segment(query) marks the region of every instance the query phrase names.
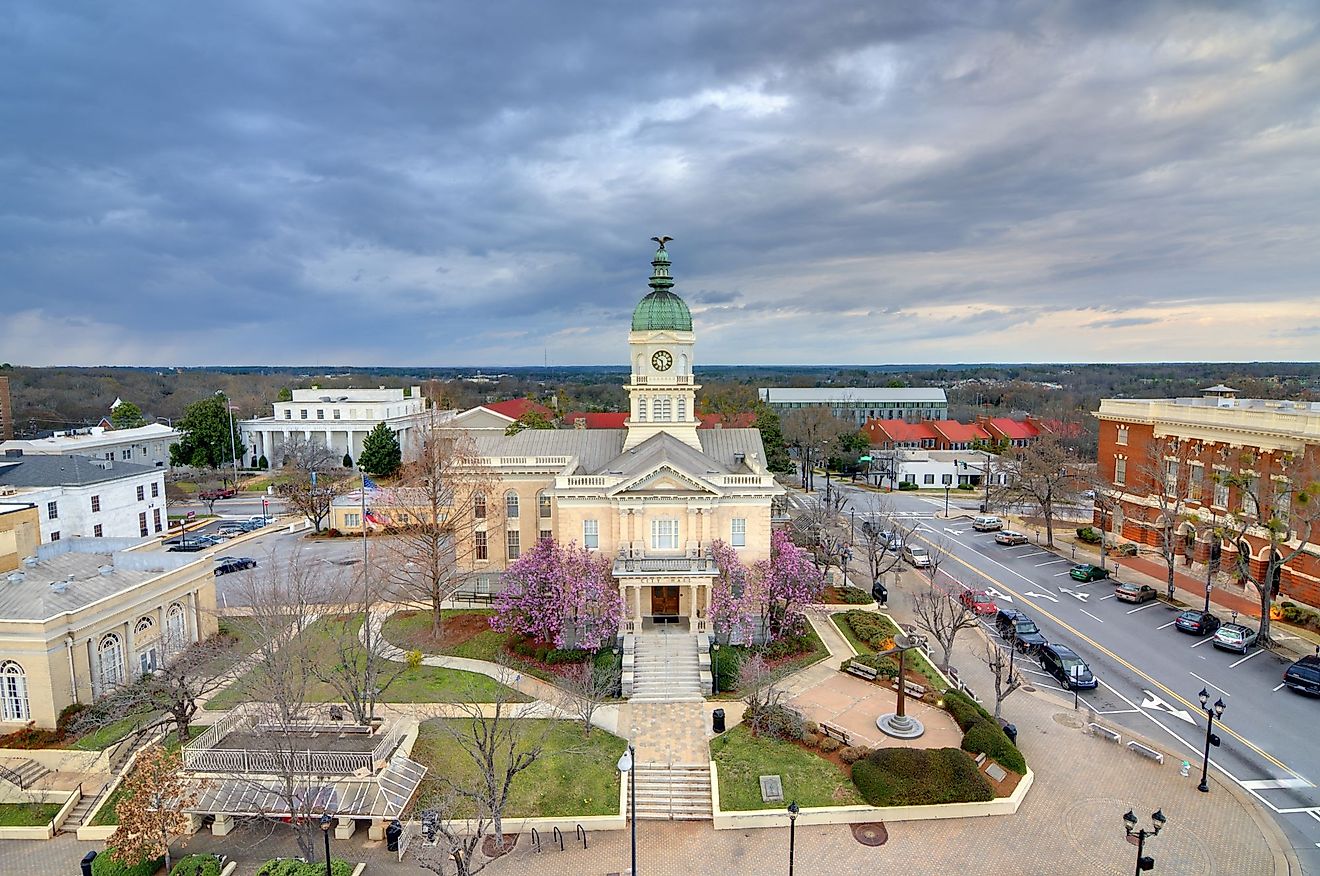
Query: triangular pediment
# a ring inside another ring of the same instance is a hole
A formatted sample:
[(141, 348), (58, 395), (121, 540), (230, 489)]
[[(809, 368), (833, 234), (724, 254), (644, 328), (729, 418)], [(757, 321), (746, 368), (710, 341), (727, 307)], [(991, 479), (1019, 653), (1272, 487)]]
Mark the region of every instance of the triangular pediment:
[(681, 471), (668, 463), (664, 463), (636, 477), (624, 481), (609, 491), (612, 496), (630, 493), (661, 493), (719, 495), (719, 491), (702, 478)]

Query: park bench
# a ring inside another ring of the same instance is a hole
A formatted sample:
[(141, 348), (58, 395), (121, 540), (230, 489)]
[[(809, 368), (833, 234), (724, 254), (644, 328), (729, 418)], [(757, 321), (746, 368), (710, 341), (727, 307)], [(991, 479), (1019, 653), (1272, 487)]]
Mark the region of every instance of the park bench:
[(878, 669), (856, 662), (851, 662), (845, 672), (870, 681), (874, 681), (878, 675)]
[(818, 725), (821, 733), (828, 737), (836, 739), (845, 745), (851, 745), (849, 733), (845, 730), (825, 722), (819, 722)]
[(1092, 722), (1087, 725), (1092, 734), (1116, 743), (1121, 743), (1121, 734), (1114, 730), (1094, 722)]
[[(926, 694), (927, 690), (925, 686), (904, 679), (904, 691), (909, 696), (920, 699)], [(893, 680), (893, 686), (897, 691), (898, 685), (898, 679)]]
[(1162, 765), (1165, 756), (1160, 752), (1134, 740), (1130, 740), (1126, 747), (1133, 752), (1156, 761)]

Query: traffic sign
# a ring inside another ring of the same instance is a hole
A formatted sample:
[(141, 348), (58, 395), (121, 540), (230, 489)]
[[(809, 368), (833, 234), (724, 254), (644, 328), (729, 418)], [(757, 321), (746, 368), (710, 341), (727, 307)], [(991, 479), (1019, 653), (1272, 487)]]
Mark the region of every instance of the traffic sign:
[(186, 512), (186, 518), (191, 519), (196, 518), (196, 512), (191, 510)]

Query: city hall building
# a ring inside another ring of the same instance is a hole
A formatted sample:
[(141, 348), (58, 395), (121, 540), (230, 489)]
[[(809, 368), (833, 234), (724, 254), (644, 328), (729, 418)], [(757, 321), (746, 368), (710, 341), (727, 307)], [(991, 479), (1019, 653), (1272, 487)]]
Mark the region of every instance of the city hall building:
[(477, 529), (475, 550), (466, 551), (478, 590), (497, 591), (499, 573), (539, 539), (550, 538), (562, 544), (576, 543), (611, 558), (625, 608), (625, 631), (656, 623), (672, 623), (699, 633), (707, 631), (711, 583), (718, 573), (709, 548), (717, 538), (733, 546), (746, 565), (769, 557), (772, 501), (784, 492), (768, 470), (759, 430), (742, 428), (701, 429), (696, 410), (695, 337), (690, 309), (672, 289), (669, 257), (662, 243), (654, 257), (649, 292), (634, 308), (628, 342), (631, 371), (626, 388), (630, 402), (623, 429), (528, 429), (509, 436), (498, 430), (470, 430), (483, 465), (499, 478), (498, 494), (483, 499), (497, 508), (488, 529)]

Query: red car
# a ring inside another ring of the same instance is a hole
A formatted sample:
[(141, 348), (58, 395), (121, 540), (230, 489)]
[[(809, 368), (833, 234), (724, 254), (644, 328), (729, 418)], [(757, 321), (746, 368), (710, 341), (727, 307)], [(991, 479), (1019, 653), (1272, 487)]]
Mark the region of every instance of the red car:
[(997, 613), (997, 606), (993, 599), (984, 591), (968, 589), (964, 589), (959, 596), (960, 602), (967, 608), (979, 615), (988, 615)]

